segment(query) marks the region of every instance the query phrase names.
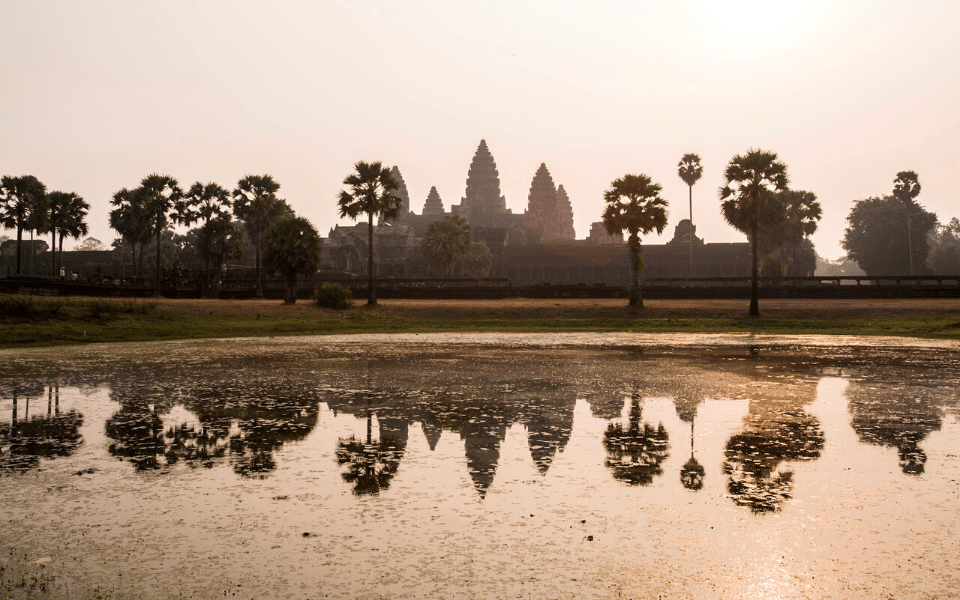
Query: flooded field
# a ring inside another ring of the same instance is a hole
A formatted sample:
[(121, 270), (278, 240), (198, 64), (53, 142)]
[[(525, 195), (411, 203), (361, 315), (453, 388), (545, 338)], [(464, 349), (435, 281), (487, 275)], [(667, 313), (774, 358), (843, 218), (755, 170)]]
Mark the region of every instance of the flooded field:
[(0, 352), (0, 598), (950, 598), (960, 589), (960, 343), (877, 338), (597, 334), (414, 334), (162, 343)]

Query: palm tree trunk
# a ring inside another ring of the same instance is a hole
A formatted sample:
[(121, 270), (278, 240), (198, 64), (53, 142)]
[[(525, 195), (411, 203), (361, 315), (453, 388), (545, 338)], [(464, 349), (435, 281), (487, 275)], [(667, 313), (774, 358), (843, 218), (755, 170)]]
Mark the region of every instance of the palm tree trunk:
[(22, 248), (22, 227), (18, 225), (17, 232), (17, 237), (16, 260), (16, 274), (21, 276)]
[(630, 243), (629, 247), (631, 262), (631, 289), (630, 293), (629, 306), (643, 307), (642, 291), (640, 284), (640, 263), (641, 249), (638, 243)]
[(292, 277), (287, 277), (286, 282), (286, 286), (284, 304), (291, 305), (295, 304), (296, 300), (297, 282), (295, 273)]
[(751, 294), (749, 313), (752, 316), (759, 316), (758, 297), (758, 228), (754, 227), (753, 233), (750, 237), (752, 258), (752, 271)]
[(260, 257), (261, 253), (261, 247), (262, 237), (259, 233), (256, 238), (256, 279), (256, 297), (260, 299), (264, 298), (262, 288), (260, 267), (261, 259)]
[(690, 221), (689, 244), (689, 261), (690, 265), (689, 278), (694, 278), (693, 245), (694, 241), (692, 214), (692, 185), (688, 185), (689, 191), (689, 209)]
[(55, 278), (57, 274), (56, 267), (56, 227), (51, 227), (51, 237), (52, 235), (51, 244), (51, 276)]
[(63, 250), (62, 247), (63, 243), (64, 235), (63, 231), (61, 230), (59, 238), (59, 248), (57, 260), (57, 270), (59, 271), (62, 267), (62, 254)]
[(161, 265), (161, 238), (162, 232), (160, 227), (158, 225), (156, 236), (157, 247), (156, 254), (156, 279), (154, 297), (160, 297), (161, 277), (160, 267)]
[(373, 269), (373, 213), (372, 211), (367, 214), (369, 215), (368, 228), (368, 306), (373, 306), (377, 305), (376, 290), (375, 292)]
[(34, 275), (34, 261), (36, 249), (34, 245), (34, 230), (30, 229), (30, 248), (29, 263), (30, 275)]
[(910, 277), (914, 276), (914, 265), (912, 249), (911, 215), (910, 211), (910, 207), (908, 204), (907, 213), (907, 222), (908, 244), (908, 250), (910, 269)]

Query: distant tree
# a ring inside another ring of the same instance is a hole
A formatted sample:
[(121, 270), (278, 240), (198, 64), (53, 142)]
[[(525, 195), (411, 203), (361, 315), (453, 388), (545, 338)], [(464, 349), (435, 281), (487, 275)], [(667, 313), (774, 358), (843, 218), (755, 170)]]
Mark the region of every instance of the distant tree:
[(492, 270), (493, 262), (493, 255), (485, 243), (475, 241), (470, 244), (468, 252), (462, 259), (463, 269), (465, 273), (473, 277), (485, 277), (489, 276)]
[(911, 227), (912, 214), (915, 208), (919, 208), (915, 201), (921, 190), (917, 174), (912, 171), (900, 171), (897, 175), (894, 181), (893, 197), (903, 204), (906, 214), (906, 226), (910, 275), (915, 275), (914, 268), (914, 262), (915, 258), (914, 254)]
[(239, 259), (243, 256), (244, 242), (243, 231), (228, 213), (224, 215), (215, 216), (197, 229), (197, 239), (200, 252), (207, 264), (208, 269), (212, 260), (214, 273), (213, 284), (208, 286), (207, 297), (218, 298), (220, 291), (220, 276), (223, 266), (227, 260)]
[(140, 188), (143, 194), (144, 205), (147, 213), (150, 217), (151, 227), (156, 237), (156, 278), (154, 296), (159, 297), (161, 285), (161, 240), (163, 232), (171, 222), (182, 222), (182, 217), (177, 210), (183, 194), (177, 180), (170, 176), (154, 173), (144, 178), (141, 182)]
[(910, 245), (917, 264), (924, 265), (929, 249), (929, 233), (935, 229), (937, 216), (916, 205), (912, 210), (911, 229), (914, 244), (909, 244), (903, 228), (905, 218), (903, 202), (890, 196), (884, 196), (855, 201), (847, 220), (848, 224), (841, 244), (848, 254), (869, 276), (904, 275), (910, 272)]
[(855, 261), (846, 256), (836, 260), (832, 261), (816, 254), (816, 261), (815, 276), (863, 276), (866, 274)]
[[(822, 213), (821, 206), (815, 195), (811, 192), (795, 190), (784, 190), (777, 195), (783, 204), (784, 218), (780, 223), (771, 225), (761, 230), (759, 247), (761, 251), (777, 252), (779, 261), (789, 265), (788, 274), (796, 277), (802, 272), (799, 268), (801, 261), (799, 251), (809, 245), (812, 251), (812, 244), (807, 240), (817, 229)], [(808, 263), (806, 271), (812, 271), (815, 267), (815, 255), (805, 251), (804, 262)], [(788, 248), (790, 253), (786, 254)]]
[(16, 261), (16, 274), (21, 275), (22, 255), (22, 234), (25, 229), (29, 230), (39, 221), (39, 214), (46, 214), (46, 187), (35, 177), (31, 175), (17, 177), (3, 176), (0, 180), (0, 223), (3, 227), (16, 230), (17, 234)]
[(689, 195), (689, 214), (691, 231), (690, 236), (690, 275), (692, 278), (694, 273), (693, 252), (694, 237), (693, 232), (692, 205), (692, 186), (702, 177), (702, 170), (701, 159), (699, 155), (694, 153), (689, 153), (684, 155), (678, 165), (678, 176), (688, 185)]
[(66, 236), (77, 239), (88, 234), (88, 229), (85, 219), (90, 207), (88, 203), (75, 193), (55, 191), (48, 194), (50, 205), (50, 219), (49, 228), (52, 238), (53, 250), (57, 251), (57, 241), (59, 241), (59, 260), (51, 260), (51, 273), (55, 276), (62, 262), (63, 240)]
[(281, 186), (269, 175), (247, 175), (239, 181), (233, 193), (234, 213), (238, 219), (242, 220), (255, 249), (256, 287), (257, 298), (263, 298), (261, 275), (263, 236), (267, 229), (283, 215), (292, 215), (292, 210), (286, 202), (276, 196)]
[(645, 174), (636, 175), (629, 174), (613, 181), (610, 188), (604, 192), (605, 207), (602, 217), (602, 221), (607, 232), (611, 235), (622, 235), (624, 231), (630, 233), (627, 241), (631, 262), (631, 287), (629, 305), (642, 307), (643, 303), (640, 282), (640, 274), (644, 267), (640, 235), (645, 235), (655, 230), (659, 235), (667, 225), (667, 201), (660, 197), (661, 187)]
[(107, 250), (106, 246), (101, 241), (96, 238), (88, 237), (75, 247), (75, 250), (82, 251), (100, 251)]
[(926, 261), (926, 265), (934, 274), (951, 275), (960, 274), (960, 221), (955, 217), (946, 225), (939, 225), (928, 235), (928, 244), (930, 248)]
[(451, 276), (454, 265), (469, 252), (472, 239), (471, 227), (465, 219), (458, 215), (450, 215), (429, 224), (427, 228), (423, 240), (424, 254), (429, 266), (446, 277)]
[(751, 244), (752, 258), (752, 282), (749, 315), (759, 316), (758, 289), (758, 250), (760, 233), (764, 228), (777, 227), (784, 219), (784, 206), (777, 193), (787, 189), (788, 181), (786, 165), (779, 160), (776, 153), (751, 148), (746, 154), (733, 157), (724, 171), (725, 185), (720, 189), (721, 211), (725, 220), (736, 229), (746, 234)]
[(320, 263), (321, 251), (321, 240), (316, 230), (306, 218), (288, 215), (280, 218), (264, 234), (264, 266), (270, 273), (279, 272), (286, 281), (285, 304), (295, 304), (296, 298), (297, 278), (303, 276), (310, 276), (315, 273)]
[(393, 194), (399, 186), (392, 176), (391, 170), (385, 167), (378, 161), (370, 163), (359, 161), (354, 166), (355, 171), (347, 176), (342, 182), (350, 189), (340, 191), (338, 202), (340, 217), (348, 217), (354, 220), (362, 214), (368, 215), (368, 305), (377, 305), (373, 261), (374, 263), (373, 230), (374, 220), (377, 215), (383, 214), (386, 221), (396, 220), (402, 206), (402, 199)]
[[(123, 188), (114, 194), (111, 203), (115, 208), (109, 214), (109, 224), (131, 247), (135, 277), (143, 277), (143, 262), (144, 248), (153, 236), (150, 220), (145, 201), (145, 195), (141, 187), (130, 190)], [(137, 258), (137, 248), (139, 244), (140, 250), (139, 262)]]

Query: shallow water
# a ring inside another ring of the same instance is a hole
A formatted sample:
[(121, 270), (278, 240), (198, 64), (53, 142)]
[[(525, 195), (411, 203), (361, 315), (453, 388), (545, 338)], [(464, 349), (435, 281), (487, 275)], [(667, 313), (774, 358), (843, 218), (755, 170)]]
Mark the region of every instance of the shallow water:
[(960, 587), (956, 548), (960, 535), (960, 344), (883, 338), (808, 336), (573, 334), (413, 334), (105, 345), (83, 348), (0, 352), (0, 597), (474, 598), (695, 598), (952, 597)]

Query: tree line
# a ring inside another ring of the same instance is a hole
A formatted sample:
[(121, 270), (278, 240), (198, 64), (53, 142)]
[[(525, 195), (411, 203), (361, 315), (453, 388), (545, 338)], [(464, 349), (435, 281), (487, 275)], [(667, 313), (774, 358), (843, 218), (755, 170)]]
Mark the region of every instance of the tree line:
[[(194, 225), (195, 247), (205, 267), (205, 295), (215, 297), (219, 292), (219, 273), (226, 261), (241, 258), (246, 244), (253, 246), (257, 296), (263, 297), (261, 268), (282, 275), (286, 283), (285, 301), (294, 302), (297, 277), (312, 274), (319, 266), (321, 241), (315, 228), (304, 218), (296, 216), (288, 203), (277, 196), (280, 186), (270, 175), (246, 175), (232, 191), (214, 183), (197, 182), (184, 191), (174, 177), (154, 173), (145, 177), (135, 189), (122, 188), (113, 195), (109, 223), (132, 253), (135, 275), (142, 278), (145, 252), (149, 244), (155, 245), (156, 294), (160, 289), (162, 237), (173, 224)], [(757, 293), (759, 275), (778, 276), (813, 271), (817, 259), (810, 239), (823, 213), (814, 193), (790, 189), (787, 168), (775, 152), (753, 149), (733, 157), (724, 170), (724, 184), (718, 191), (722, 216), (733, 227), (746, 235), (751, 247), (751, 315), (759, 314)], [(960, 258), (960, 220), (943, 225), (916, 201), (921, 189), (916, 172), (898, 172), (891, 195), (854, 201), (842, 246), (868, 275), (956, 271)], [(63, 238), (86, 236), (89, 204), (73, 192), (50, 191), (32, 175), (0, 179), (0, 224), (17, 233), (16, 272), (21, 273), (23, 233), (50, 234), (54, 251), (59, 240), (60, 260), (50, 261), (53, 276), (62, 260)], [(661, 185), (642, 172), (615, 179), (604, 193), (602, 222), (610, 235), (626, 235), (631, 269), (629, 305), (643, 307), (640, 275), (645, 268), (640, 237), (666, 228), (668, 201), (661, 197)], [(373, 226), (378, 215), (389, 221), (397, 219), (402, 206), (397, 181), (383, 163), (358, 161), (337, 197), (339, 216), (368, 222), (368, 304), (376, 305)], [(449, 216), (430, 225), (421, 243), (407, 257), (448, 277), (458, 261), (472, 274), (489, 273), (493, 257), (483, 244), (472, 240), (470, 225), (460, 216)], [(693, 274), (693, 187), (702, 176), (701, 157), (689, 152), (678, 163), (678, 176), (689, 186), (690, 266)]]

